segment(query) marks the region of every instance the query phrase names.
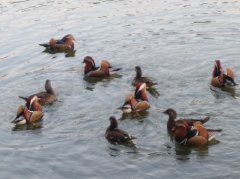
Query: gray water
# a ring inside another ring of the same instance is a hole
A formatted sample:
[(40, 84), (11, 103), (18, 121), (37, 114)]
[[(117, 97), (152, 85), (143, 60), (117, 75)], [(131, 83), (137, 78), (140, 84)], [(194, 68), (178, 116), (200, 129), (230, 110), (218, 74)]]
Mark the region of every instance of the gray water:
[[(220, 59), (224, 67), (232, 67), (235, 73), (236, 81), (240, 83), (239, 64), (240, 38), (240, 2), (235, 0), (208, 0), (204, 1), (196, 0), (170, 0), (166, 1), (158, 0), (132, 0), (128, 1), (120, 0), (86, 0), (82, 1), (72, 0), (65, 1), (55, 0), (2, 0), (0, 4), (0, 102), (0, 117), (1, 121), (0, 130), (0, 178), (22, 178), (26, 179), (51, 178), (173, 178), (240, 178), (239, 150), (240, 144), (239, 123), (239, 86), (230, 91), (209, 88), (214, 59)], [(168, 135), (166, 128), (167, 117), (161, 111), (170, 107), (177, 110), (179, 117), (189, 117), (196, 118), (210, 115), (210, 120), (205, 126), (212, 128), (220, 128), (224, 131), (218, 138), (218, 143), (203, 149), (191, 149), (177, 146)], [(58, 92), (58, 101), (52, 105), (44, 107), (44, 116), (41, 128), (27, 130), (26, 128), (15, 128), (10, 122), (15, 116), (17, 106), (24, 103), (18, 95), (26, 96), (42, 90), (46, 79), (51, 79), (53, 88)], [(160, 94), (159, 98), (149, 95), (149, 99), (151, 107), (147, 113), (139, 118), (123, 117), (121, 112), (117, 109), (123, 102), (126, 95), (134, 91), (131, 82), (135, 75), (134, 66), (141, 65), (144, 76), (150, 77), (158, 83), (157, 88)], [(108, 59), (114, 67), (123, 67), (119, 77), (96, 82), (88, 82), (83, 79), (83, 67), (82, 60), (87, 55), (94, 57), (98, 65), (101, 59)], [(132, 135), (137, 137), (136, 148), (109, 144), (104, 137), (105, 131), (109, 124), (108, 118), (113, 115), (119, 119), (119, 127), (127, 131)], [(73, 34), (76, 39), (75, 47), (76, 51), (74, 55), (67, 55), (63, 53), (50, 54), (37, 44), (48, 41), (51, 37), (60, 38), (69, 33)]]

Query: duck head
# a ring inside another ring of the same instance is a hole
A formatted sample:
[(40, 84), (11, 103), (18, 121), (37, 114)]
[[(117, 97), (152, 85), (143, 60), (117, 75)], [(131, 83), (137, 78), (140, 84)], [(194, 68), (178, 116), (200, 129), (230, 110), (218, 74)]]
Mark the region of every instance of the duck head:
[(168, 115), (169, 117), (167, 124), (167, 127), (169, 131), (173, 131), (175, 126), (175, 119), (177, 118), (177, 114), (175, 110), (171, 108), (168, 109), (163, 112), (163, 113)]
[(220, 76), (222, 68), (220, 60), (215, 60), (214, 66), (213, 73), (212, 72), (213, 77), (217, 77)]
[(109, 118), (110, 122), (109, 130), (113, 130), (117, 128), (118, 128), (118, 123), (115, 117), (113, 116), (112, 116)]
[(136, 73), (136, 77), (135, 78), (137, 79), (142, 77), (142, 71), (140, 66), (136, 66), (135, 69)]
[(62, 38), (63, 43), (64, 42), (65, 42), (69, 40), (74, 41), (75, 41), (75, 38), (72, 36), (74, 35), (68, 34), (66, 35)]
[(135, 91), (135, 99), (139, 100), (148, 101), (147, 93), (146, 88), (147, 88), (146, 83), (141, 83), (137, 84)]
[(70, 50), (73, 50), (74, 49), (74, 45), (75, 37), (74, 39), (73, 35), (69, 34), (65, 36), (62, 38), (63, 43), (68, 46)]
[(83, 60), (82, 64), (83, 63), (85, 63), (84, 72), (86, 74), (94, 70), (96, 70), (96, 66), (94, 60), (91, 56), (86, 56)]
[(46, 80), (45, 85), (45, 89), (48, 93), (53, 94), (54, 94), (54, 91), (51, 85), (51, 81), (50, 80)]

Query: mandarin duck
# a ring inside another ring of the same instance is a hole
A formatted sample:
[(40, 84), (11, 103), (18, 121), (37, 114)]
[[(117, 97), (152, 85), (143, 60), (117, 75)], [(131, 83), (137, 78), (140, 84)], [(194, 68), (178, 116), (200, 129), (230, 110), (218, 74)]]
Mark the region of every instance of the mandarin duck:
[[(40, 122), (42, 120), (43, 114), (42, 108), (40, 104), (39, 103), (39, 99), (36, 95), (28, 98), (26, 103), (25, 106), (21, 105), (18, 108), (16, 118), (11, 122), (14, 123), (17, 125), (27, 124), (36, 123)], [(21, 118), (19, 117), (24, 116)]]
[(129, 136), (127, 132), (118, 128), (118, 123), (115, 117), (113, 116), (112, 116), (108, 119), (110, 120), (110, 124), (108, 128), (107, 128), (105, 133), (105, 137), (109, 142), (114, 143), (126, 143), (133, 144), (132, 140), (137, 138), (130, 136)]
[(208, 142), (215, 138), (217, 134), (221, 132), (221, 129), (209, 129), (205, 128), (201, 122), (194, 122), (192, 126), (189, 126), (187, 122), (187, 121), (182, 120), (178, 120), (177, 122), (176, 120), (174, 131), (173, 131), (176, 142), (180, 144), (181, 145), (187, 145), (196, 147), (200, 147), (204, 145), (208, 144)]
[(143, 77), (142, 75), (142, 71), (140, 66), (136, 66), (135, 68), (136, 74), (135, 78), (133, 79), (132, 84), (133, 86), (137, 86), (137, 84), (142, 83), (146, 83), (147, 88), (149, 88), (157, 84), (158, 83), (155, 83), (150, 79), (147, 77)]
[(100, 64), (100, 67), (96, 67), (95, 63), (93, 58), (89, 56), (86, 56), (83, 60), (82, 64), (83, 63), (85, 63), (84, 71), (85, 77), (97, 77), (95, 78), (101, 77), (99, 78), (105, 77), (109, 77), (113, 72), (121, 70), (121, 68), (109, 69), (112, 68), (110, 64), (107, 60), (102, 60)]
[(51, 82), (50, 80), (46, 80), (45, 85), (45, 90), (47, 91), (43, 91), (29, 96), (27, 97), (18, 96), (20, 97), (18, 98), (25, 99), (23, 100), (28, 101), (28, 99), (34, 97), (32, 96), (37, 96), (39, 99), (39, 101), (38, 101), (40, 105), (46, 105), (51, 104), (57, 100), (57, 97), (55, 92), (52, 87)]
[(130, 94), (125, 97), (125, 101), (121, 109), (123, 112), (124, 113), (139, 112), (147, 110), (150, 106), (148, 100), (146, 88), (146, 83), (140, 83), (136, 86), (135, 93), (136, 94)]
[(234, 86), (237, 85), (234, 80), (234, 74), (232, 69), (231, 68), (227, 68), (227, 74), (225, 74), (223, 68), (222, 68), (220, 60), (215, 60), (214, 66), (212, 74), (212, 78), (211, 82), (212, 86), (218, 87), (222, 87), (226, 85), (230, 86)]
[(50, 39), (48, 43), (39, 44), (39, 45), (44, 47), (47, 48), (54, 50), (66, 51), (67, 50), (74, 50), (74, 45), (75, 37), (74, 39), (73, 35), (69, 34), (67, 35), (65, 35), (62, 39), (58, 40), (54, 39), (55, 38)]
[(175, 127), (175, 125), (178, 120), (182, 120), (186, 122), (189, 126), (194, 126), (192, 125), (196, 122), (201, 122), (202, 124), (206, 123), (209, 119), (209, 117), (208, 116), (202, 119), (180, 119), (176, 120), (177, 116), (177, 114), (175, 110), (171, 108), (168, 109), (163, 112), (163, 113), (168, 115), (169, 117), (167, 124), (167, 128), (169, 132), (173, 132), (173, 131)]

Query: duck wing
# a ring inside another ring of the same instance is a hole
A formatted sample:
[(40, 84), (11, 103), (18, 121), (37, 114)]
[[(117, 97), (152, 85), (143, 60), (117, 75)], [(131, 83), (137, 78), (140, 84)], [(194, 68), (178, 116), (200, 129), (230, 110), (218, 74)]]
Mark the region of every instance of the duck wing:
[(178, 120), (182, 120), (186, 121), (189, 126), (194, 126), (192, 125), (196, 122), (201, 122), (203, 125), (205, 123), (210, 119), (209, 116), (204, 117), (206, 118), (198, 119), (180, 119)]

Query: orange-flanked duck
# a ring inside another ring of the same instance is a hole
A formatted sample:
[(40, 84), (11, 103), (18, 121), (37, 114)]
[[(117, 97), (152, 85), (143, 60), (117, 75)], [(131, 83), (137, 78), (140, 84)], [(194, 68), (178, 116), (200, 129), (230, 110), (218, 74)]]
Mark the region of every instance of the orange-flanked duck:
[(115, 117), (113, 116), (112, 116), (108, 119), (110, 120), (110, 124), (105, 133), (105, 137), (109, 142), (113, 143), (117, 143), (121, 144), (124, 143), (133, 144), (132, 140), (137, 138), (132, 136), (128, 136), (130, 135), (125, 131), (118, 128), (118, 123)]
[(48, 43), (39, 44), (39, 45), (49, 49), (63, 51), (74, 50), (74, 45), (75, 37), (74, 39), (73, 35), (69, 34), (67, 35), (66, 35), (61, 39), (57, 40), (53, 38), (50, 39)]
[(55, 92), (52, 87), (51, 82), (50, 80), (46, 80), (45, 83), (45, 90), (47, 91), (44, 91), (31, 95), (27, 97), (18, 96), (21, 97), (19, 98), (26, 100), (24, 101), (28, 101), (29, 97), (30, 99), (34, 96), (36, 96), (40, 99), (38, 101), (40, 105), (46, 105), (51, 104), (57, 100), (57, 97)]
[(142, 71), (140, 66), (136, 66), (135, 68), (136, 74), (135, 78), (133, 79), (132, 84), (134, 86), (136, 86), (140, 83), (146, 83), (147, 88), (149, 88), (157, 84), (158, 83), (153, 82), (152, 80), (147, 77), (143, 77), (142, 75)]
[(211, 85), (215, 87), (233, 86), (237, 85), (234, 79), (234, 74), (232, 69), (231, 68), (227, 68), (227, 74), (225, 74), (223, 68), (222, 68), (220, 60), (215, 60), (212, 75)]
[(92, 77), (99, 78), (108, 77), (114, 72), (121, 70), (121, 68), (117, 68), (113, 69), (109, 62), (106, 60), (102, 60), (99, 67), (96, 66), (94, 60), (91, 56), (86, 56), (83, 60), (82, 64), (83, 63), (85, 63), (84, 71), (85, 77)]
[(129, 113), (134, 112), (132, 113), (144, 111), (148, 109), (149, 109), (150, 105), (148, 101), (148, 98), (146, 88), (146, 83), (140, 83), (136, 86), (135, 93), (136, 94), (130, 94), (125, 97), (125, 101), (121, 109), (123, 112), (124, 113)]
[(196, 147), (200, 147), (204, 145), (207, 145), (211, 140), (215, 138), (218, 133), (222, 131), (219, 129), (216, 130), (212, 129), (208, 129), (204, 127), (202, 123), (198, 121), (193, 123), (193, 126), (189, 126), (187, 122), (183, 120), (177, 120), (175, 124), (174, 135), (176, 142), (180, 144), (181, 145), (186, 145)]
[[(26, 103), (25, 106), (21, 105), (18, 108), (16, 118), (11, 122), (18, 125), (27, 124), (37, 123), (41, 121), (43, 116), (43, 113), (41, 105), (39, 103), (39, 99), (36, 95), (28, 98)], [(21, 117), (22, 116), (24, 117)]]
[(179, 120), (185, 121), (189, 126), (194, 126), (192, 125), (196, 122), (199, 122), (203, 124), (207, 122), (209, 119), (209, 118), (207, 115), (205, 118), (199, 119), (192, 119), (188, 118), (175, 120), (177, 119), (177, 113), (174, 109), (170, 108), (169, 108), (163, 112), (165, 114), (169, 116), (169, 118), (167, 122), (167, 128), (169, 132), (173, 132), (174, 131), (176, 122)]

